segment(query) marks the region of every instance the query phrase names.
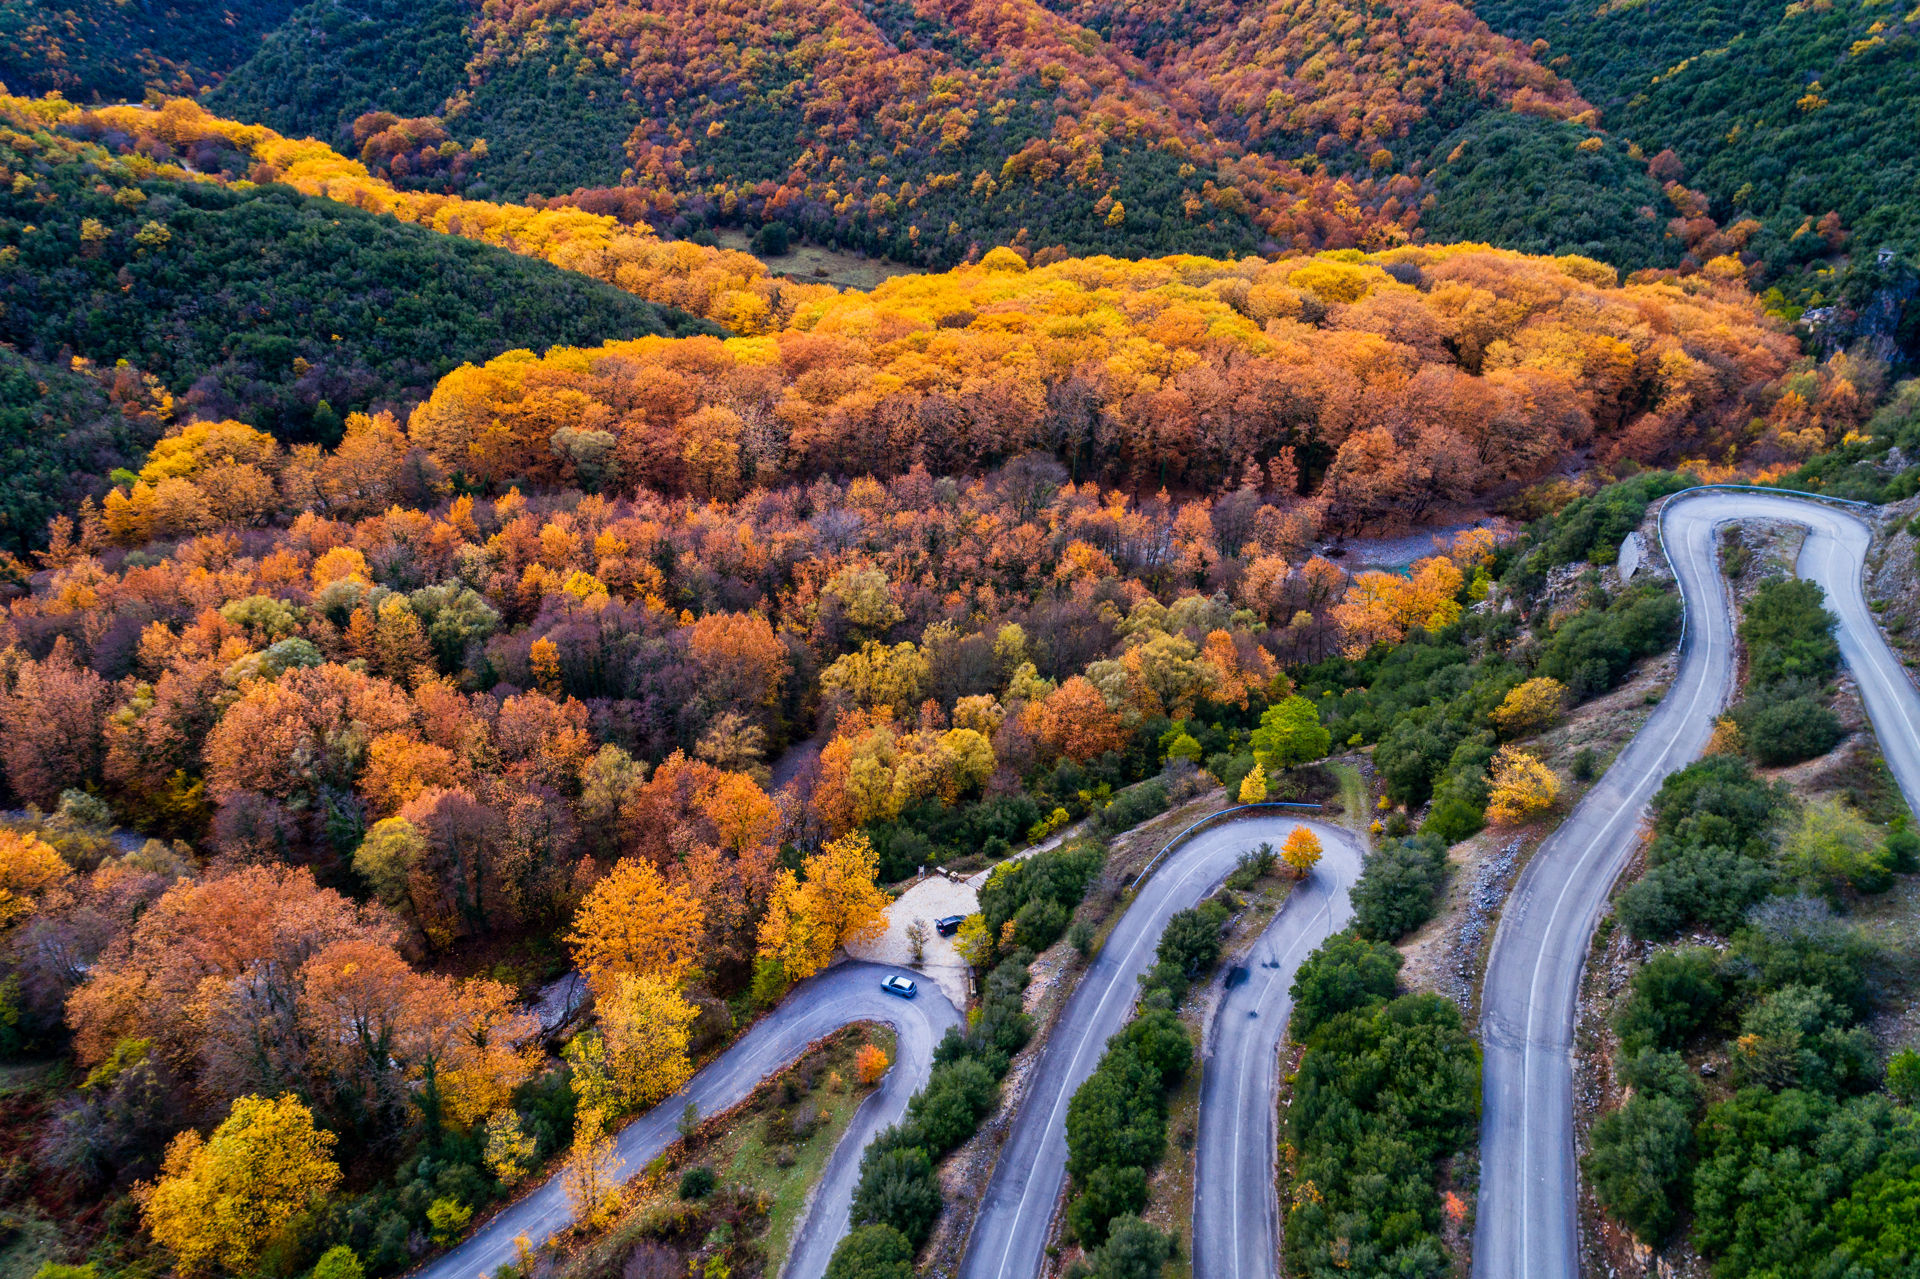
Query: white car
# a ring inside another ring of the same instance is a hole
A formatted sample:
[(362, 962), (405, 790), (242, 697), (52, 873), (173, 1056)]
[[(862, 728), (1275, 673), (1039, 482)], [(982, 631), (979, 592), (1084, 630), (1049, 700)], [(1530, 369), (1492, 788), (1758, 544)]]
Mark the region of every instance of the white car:
[(917, 997), (917, 986), (914, 981), (894, 973), (884, 978), (881, 983), (881, 988), (889, 993), (910, 999)]

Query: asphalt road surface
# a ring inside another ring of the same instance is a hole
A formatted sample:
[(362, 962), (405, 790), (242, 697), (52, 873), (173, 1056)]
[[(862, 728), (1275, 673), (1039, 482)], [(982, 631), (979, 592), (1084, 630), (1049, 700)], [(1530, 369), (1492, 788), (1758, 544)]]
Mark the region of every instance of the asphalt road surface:
[(1246, 980), (1231, 983), (1217, 1007), (1203, 1049), (1192, 1238), (1193, 1272), (1200, 1279), (1268, 1279), (1278, 1273), (1279, 1222), (1276, 1114), (1280, 1049), (1292, 1008), (1290, 988), (1301, 963), (1331, 934), (1345, 927), (1353, 914), (1348, 893), (1361, 872), (1362, 843), (1352, 832), (1318, 822), (1305, 822), (1321, 839), (1324, 855), (1307, 880), (1295, 889), (1244, 960)]
[[(932, 982), (920, 981), (918, 998), (910, 1001), (882, 992), (879, 982), (889, 973), (907, 970), (851, 961), (804, 981), (725, 1053), (696, 1074), (687, 1087), (626, 1126), (614, 1140), (624, 1177), (634, 1175), (678, 1138), (677, 1124), (689, 1099), (707, 1116), (742, 1102), (762, 1079), (791, 1062), (811, 1043), (857, 1020), (890, 1023), (897, 1034), (894, 1066), (861, 1106), (825, 1171), (796, 1235), (784, 1273), (792, 1279), (820, 1279), (835, 1244), (846, 1232), (861, 1150), (875, 1133), (904, 1114), (908, 1099), (926, 1083), (935, 1046), (948, 1027), (959, 1024), (958, 1012)], [(516, 1236), (536, 1247), (571, 1223), (575, 1209), (558, 1174), (496, 1215), (465, 1241), (417, 1271), (417, 1279), (480, 1279), (516, 1258)]]
[(1591, 936), (1613, 884), (1637, 845), (1641, 814), (1664, 778), (1699, 757), (1734, 683), (1735, 646), (1725, 586), (1719, 574), (1715, 529), (1728, 522), (1756, 518), (1787, 520), (1810, 528), (1796, 567), (1799, 575), (1819, 583), (1840, 623), (1838, 637), (1889, 766), (1911, 806), (1920, 800), (1920, 698), (1873, 623), (1860, 585), (1870, 532), (1857, 517), (1828, 505), (1779, 495), (1708, 490), (1670, 500), (1662, 516), (1662, 536), (1686, 605), (1687, 623), (1675, 682), (1642, 729), (1559, 829), (1534, 854), (1502, 911), (1484, 981), (1481, 1027), (1484, 1052), (1481, 1180), (1472, 1270), (1477, 1279), (1574, 1279), (1578, 1275), (1577, 1188), (1572, 1099), (1572, 1042), (1577, 989)]
[[(986, 1190), (961, 1269), (962, 1279), (1033, 1279), (1042, 1272), (1050, 1227), (1066, 1181), (1065, 1116), (1071, 1095), (1096, 1067), (1107, 1040), (1130, 1020), (1136, 1001), (1139, 977), (1153, 965), (1158, 940), (1172, 914), (1194, 905), (1233, 869), (1239, 856), (1264, 841), (1278, 847), (1300, 818), (1262, 815), (1236, 821), (1200, 833), (1170, 854), (1144, 885), (1069, 998), (1036, 1063), (1034, 1081), (1014, 1119)], [(1271, 1169), (1273, 1150), (1255, 1152), (1261, 1167)]]

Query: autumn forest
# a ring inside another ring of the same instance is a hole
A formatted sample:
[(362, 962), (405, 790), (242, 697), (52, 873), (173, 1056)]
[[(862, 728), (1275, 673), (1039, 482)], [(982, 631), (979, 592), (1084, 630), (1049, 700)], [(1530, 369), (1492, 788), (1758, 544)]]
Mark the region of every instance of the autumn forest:
[[(1472, 991), (1415, 971), (1489, 849), (1550, 833), (1659, 694), (1685, 623), (1672, 572), (1630, 576), (1663, 500), (1699, 482), (1787, 487), (1889, 509), (1920, 492), (1920, 197), (1910, 149), (1919, 14), (1883, 0), (1571, 6), (1545, 1), (329, 0), (241, 5), (0, 0), (0, 1264), (0, 1279), (378, 1279), (475, 1257), (488, 1222), (552, 1190), (567, 1215), (489, 1267), (509, 1279), (801, 1278), (814, 1187), (851, 1179), (829, 1279), (959, 1274), (993, 1164), (1068, 1000), (1177, 826), (1239, 805), (1294, 804), (1366, 845), (1348, 921), (1298, 969), (1285, 1056), (1274, 1274), (1454, 1276), (1470, 1266), (1481, 1065)], [(1640, 985), (1686, 1004), (1656, 945), (1687, 925), (1723, 937), (1711, 998), (1758, 1010), (1852, 965), (1876, 978), (1791, 1032), (1806, 1054), (1855, 1054), (1820, 1094), (1807, 1064), (1727, 1098), (1681, 1057), (1735, 1024), (1621, 1032), (1619, 1116), (1690, 1098), (1664, 1146), (1615, 1116), (1582, 1140), (1600, 1247), (1683, 1247), (1696, 1275), (1910, 1275), (1916, 1252), (1870, 1223), (1913, 1202), (1920, 1059), (1864, 1029), (1905, 1024), (1910, 946), (1767, 970), (1750, 907), (1804, 890), (1838, 917), (1910, 877), (1908, 815), (1876, 754), (1832, 811), (1886, 878), (1756, 879), (1728, 859), (1788, 867), (1808, 767), (1857, 729), (1820, 601), (1740, 590), (1745, 691), (1714, 733), (1710, 798), (1671, 781), (1654, 808), (1660, 837), (1621, 900)], [(1301, 824), (1173, 917), (1066, 1119), (1066, 1196), (1045, 1273), (1117, 1279), (1206, 1271), (1191, 1200), (1208, 987), (1313, 879), (1321, 838)], [(678, 1094), (858, 960), (886, 949), (925, 1005), (960, 1005), (927, 1061), (877, 1017), (798, 1043), (723, 1115)], [(1739, 1116), (1806, 1086), (1829, 1107), (1882, 1105), (1889, 1138), (1799, 1191), (1802, 1234), (1719, 1196), (1709, 1165), (1787, 1143)], [(904, 904), (933, 886), (965, 894), (941, 976)], [(661, 1152), (623, 1164), (616, 1145), (670, 1109)], [(857, 1173), (829, 1154), (858, 1129)]]

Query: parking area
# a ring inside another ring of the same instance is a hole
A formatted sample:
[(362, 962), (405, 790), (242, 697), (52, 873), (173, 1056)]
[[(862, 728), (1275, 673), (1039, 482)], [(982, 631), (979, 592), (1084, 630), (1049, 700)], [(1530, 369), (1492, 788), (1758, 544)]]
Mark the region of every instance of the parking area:
[(912, 967), (912, 947), (906, 931), (917, 918), (926, 921), (928, 936), (924, 949), (924, 961), (917, 969), (930, 980), (936, 982), (956, 1007), (965, 1007), (969, 996), (966, 967), (955, 949), (952, 938), (938, 936), (934, 921), (946, 916), (970, 914), (978, 910), (978, 890), (969, 883), (957, 883), (936, 874), (918, 882), (889, 907), (887, 931), (868, 943), (847, 946), (848, 953), (854, 958)]

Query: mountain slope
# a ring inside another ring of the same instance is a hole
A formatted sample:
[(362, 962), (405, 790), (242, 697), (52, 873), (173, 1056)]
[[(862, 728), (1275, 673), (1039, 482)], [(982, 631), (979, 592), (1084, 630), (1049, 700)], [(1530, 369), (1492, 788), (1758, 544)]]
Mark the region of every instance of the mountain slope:
[[(1595, 6), (1585, 0), (1480, 0), (1477, 11), (1495, 27), (1517, 37), (1549, 41), (1548, 64), (1564, 73), (1601, 109), (1607, 127), (1651, 157), (1670, 150), (1662, 169), (1708, 197), (1710, 216), (1725, 226), (1751, 219), (1758, 227), (1746, 246), (1789, 299), (1801, 305), (1861, 304), (1890, 278), (1877, 259), (1884, 246), (1911, 265), (1920, 261), (1920, 165), (1911, 142), (1920, 107), (1920, 8), (1890, 0), (1819, 0), (1782, 4), (1759, 0), (1664, 0)], [(1836, 250), (1853, 253), (1852, 269), (1829, 273)], [(1920, 334), (1907, 333), (1908, 350), (1920, 349)]]
[[(686, 235), (707, 224), (781, 221), (811, 238), (906, 260), (948, 265), (993, 243), (1137, 254), (1390, 246), (1418, 236), (1427, 169), (1456, 145), (1448, 135), (1486, 115), (1565, 122), (1566, 147), (1529, 149), (1526, 177), (1537, 185), (1592, 180), (1591, 165), (1560, 160), (1589, 134), (1590, 108), (1568, 83), (1449, 0), (1364, 5), (1338, 0), (1113, 5), (1109, 0), (807, 0), (773, 9), (743, 0), (432, 0), (413, 8), (385, 0), (313, 0), (208, 98), (216, 109), (287, 132), (314, 132), (353, 152), (395, 184), (483, 196), (561, 196)], [(1630, 237), (1561, 236), (1545, 248), (1590, 253), (1627, 266), (1668, 265), (1678, 256), (1656, 231), (1651, 254)], [(1607, 191), (1609, 203), (1640, 207), (1645, 192)], [(1655, 227), (1673, 213), (1656, 192)]]
[(148, 87), (179, 93), (190, 93), (246, 60), (263, 34), (279, 25), (298, 6), (295, 0), (64, 0), (56, 6), (33, 0), (0, 0), (0, 82), (16, 92), (62, 92), (78, 101), (139, 100)]
[[(238, 418), (292, 440), (336, 440), (346, 413), (419, 400), (449, 369), (512, 349), (628, 337), (713, 331), (712, 327), (592, 279), (464, 238), (446, 235), (274, 185), (224, 184), (75, 136), (76, 129), (120, 141), (62, 102), (0, 101), (0, 326), (0, 339), (20, 353), (0, 374), (0, 449), (13, 448), (0, 490), (0, 534), (14, 539), (38, 530), (45, 497), (79, 496), (72, 483), (46, 481), (67, 464), (96, 477), (151, 442), (172, 411)], [(37, 369), (68, 364), (75, 356), (109, 370), (124, 361), (127, 387), (72, 385)], [(138, 402), (139, 430), (114, 420), (113, 404)], [(16, 390), (45, 384), (44, 400)]]

